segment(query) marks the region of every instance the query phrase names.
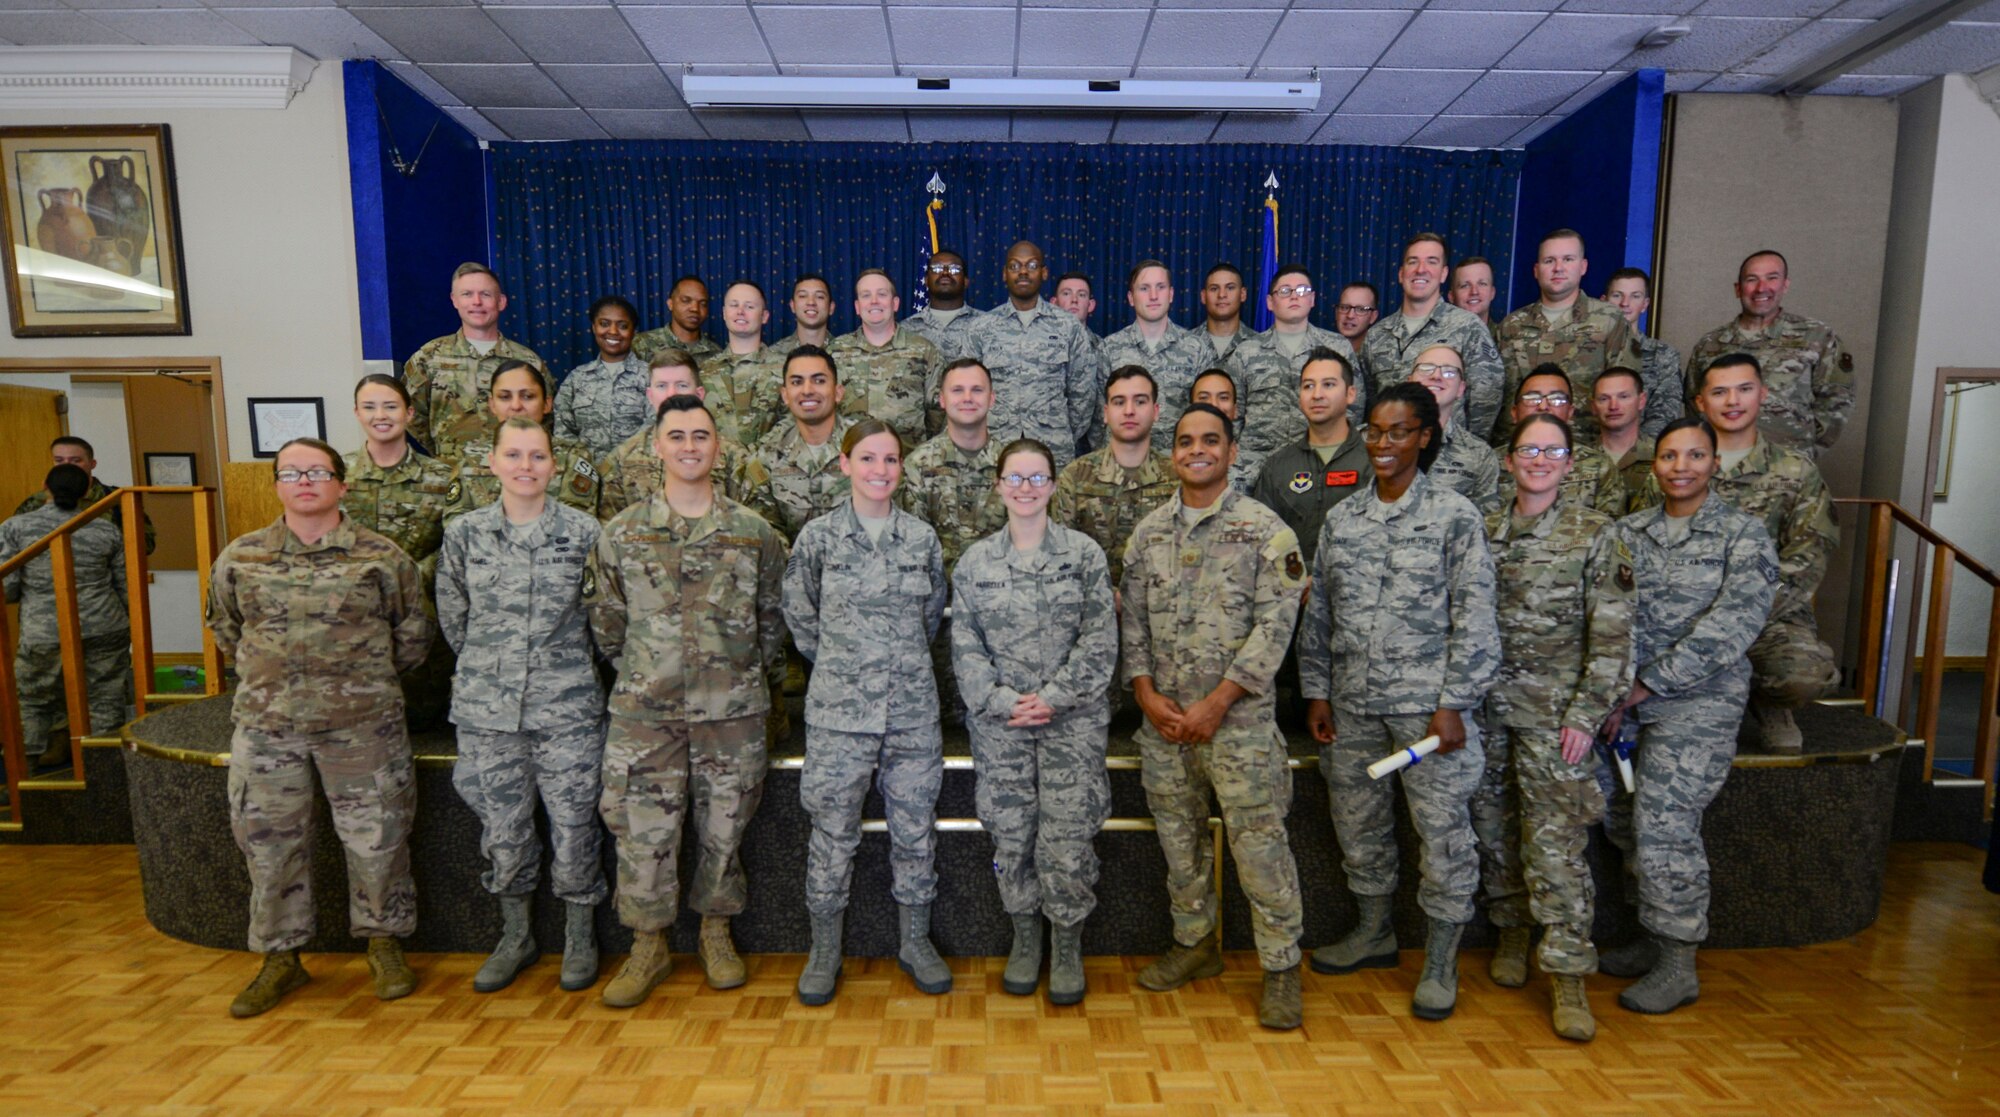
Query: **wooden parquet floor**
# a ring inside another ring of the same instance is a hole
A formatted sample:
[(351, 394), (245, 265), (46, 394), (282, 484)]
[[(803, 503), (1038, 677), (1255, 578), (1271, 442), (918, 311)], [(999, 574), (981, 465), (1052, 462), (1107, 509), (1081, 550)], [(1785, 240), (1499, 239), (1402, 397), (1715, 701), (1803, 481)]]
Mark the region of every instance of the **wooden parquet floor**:
[(1702, 953), (1702, 1001), (1667, 1018), (1641, 1018), (1615, 1006), (1616, 980), (1590, 979), (1600, 1038), (1584, 1047), (1551, 1036), (1543, 981), (1507, 991), (1485, 979), (1485, 952), (1469, 952), (1457, 1016), (1440, 1024), (1414, 1020), (1407, 1004), (1421, 955), (1408, 950), (1401, 969), (1335, 978), (1306, 974), (1306, 1027), (1281, 1035), (1255, 1025), (1259, 980), (1253, 955), (1232, 956), (1228, 974), (1173, 995), (1147, 994), (1131, 980), (1146, 959), (1090, 958), (1087, 1002), (1066, 1010), (999, 991), (1000, 959), (953, 959), (959, 990), (940, 999), (920, 995), (891, 962), (850, 963), (838, 998), (827, 1008), (802, 1008), (791, 994), (800, 956), (754, 957), (750, 985), (726, 994), (706, 990), (692, 958), (638, 1011), (619, 1013), (556, 989), (553, 959), (498, 996), (470, 992), (476, 956), (413, 956), (423, 982), (414, 997), (377, 1003), (360, 956), (308, 956), (314, 982), (266, 1018), (234, 1022), (225, 1006), (255, 969), (249, 957), (188, 946), (156, 933), (144, 919), (132, 849), (0, 846), (0, 1113), (10, 1117), (83, 1114), (243, 1114), (384, 1115), (803, 1113), (1410, 1114), (2000, 1114), (2000, 900), (1979, 888), (1977, 853), (1965, 847), (1896, 845), (1881, 922), (1855, 939), (1808, 949)]

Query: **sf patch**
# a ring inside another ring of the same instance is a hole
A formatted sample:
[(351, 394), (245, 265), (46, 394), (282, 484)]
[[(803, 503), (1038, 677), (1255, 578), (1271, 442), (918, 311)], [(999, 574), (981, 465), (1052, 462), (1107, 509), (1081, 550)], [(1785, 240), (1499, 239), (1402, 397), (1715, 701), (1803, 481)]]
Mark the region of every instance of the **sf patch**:
[(1286, 576), (1288, 580), (1295, 583), (1301, 581), (1304, 576), (1304, 568), (1300, 553), (1296, 550), (1292, 550), (1287, 555), (1285, 561)]
[(1289, 484), (1290, 491), (1296, 494), (1304, 494), (1312, 488), (1312, 476), (1310, 472), (1300, 471), (1294, 475)]
[(1635, 588), (1635, 580), (1632, 568), (1629, 564), (1620, 564), (1617, 573), (1617, 581), (1620, 588), (1629, 592)]

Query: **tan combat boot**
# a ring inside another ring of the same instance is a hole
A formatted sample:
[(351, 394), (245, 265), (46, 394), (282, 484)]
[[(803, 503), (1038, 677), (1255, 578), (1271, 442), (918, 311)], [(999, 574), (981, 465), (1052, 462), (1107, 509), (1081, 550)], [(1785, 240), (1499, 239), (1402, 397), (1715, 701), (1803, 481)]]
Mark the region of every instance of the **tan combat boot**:
[(724, 990), (742, 986), (747, 981), (747, 968), (738, 954), (731, 938), (728, 916), (704, 916), (701, 924), (698, 949), (708, 985), (713, 989)]
[(260, 971), (232, 1002), (229, 1013), (235, 1018), (247, 1018), (262, 1014), (277, 1006), (286, 995), (308, 983), (309, 975), (302, 967), (296, 950), (265, 953)]
[(1284, 971), (1265, 971), (1263, 992), (1259, 1010), (1259, 1023), (1264, 1027), (1276, 1030), (1290, 1030), (1298, 1028), (1302, 1022), (1302, 980), (1299, 966), (1295, 965)]
[(635, 931), (631, 953), (617, 975), (605, 986), (601, 1000), (608, 1008), (631, 1008), (645, 1001), (652, 990), (671, 973), (672, 963), (665, 930), (657, 931)]
[(1157, 992), (1165, 992), (1179, 988), (1196, 979), (1219, 976), (1224, 968), (1217, 935), (1213, 931), (1193, 946), (1176, 943), (1169, 952), (1141, 971), (1137, 980), (1142, 987)]
[(1520, 988), (1526, 985), (1528, 977), (1528, 956), (1531, 939), (1531, 930), (1525, 927), (1500, 928), (1498, 946), (1490, 964), (1489, 975), (1496, 985), (1508, 988)]
[(1594, 1039), (1596, 1028), (1595, 1021), (1586, 996), (1584, 979), (1580, 975), (1552, 975), (1552, 1027), (1559, 1037), (1580, 1042), (1588, 1042)]
[(416, 989), (417, 977), (405, 960), (400, 942), (396, 938), (385, 936), (370, 939), (367, 954), (369, 966), (374, 978), (378, 1000), (393, 1000), (408, 996)]

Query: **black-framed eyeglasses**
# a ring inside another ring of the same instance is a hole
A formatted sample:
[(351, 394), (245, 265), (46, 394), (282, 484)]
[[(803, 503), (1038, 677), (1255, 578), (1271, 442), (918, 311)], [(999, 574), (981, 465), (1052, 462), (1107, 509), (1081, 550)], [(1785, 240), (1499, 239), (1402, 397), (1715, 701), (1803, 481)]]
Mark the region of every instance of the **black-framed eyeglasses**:
[(1339, 304), (1335, 307), (1338, 314), (1362, 315), (1375, 312), (1376, 307), (1371, 305), (1361, 305)]
[(1392, 445), (1404, 445), (1414, 440), (1424, 428), (1420, 427), (1401, 427), (1383, 428), (1370, 425), (1364, 427), (1362, 434), (1364, 443), (1373, 444), (1386, 442)]
[(1284, 285), (1274, 288), (1272, 293), (1277, 297), (1283, 298), (1292, 297), (1304, 297), (1312, 295), (1315, 289), (1309, 284), (1299, 284), (1297, 285)]
[(329, 468), (313, 468), (308, 470), (288, 469), (275, 470), (275, 478), (278, 482), (288, 484), (297, 484), (304, 480), (319, 483), (334, 481), (337, 475)]
[(1532, 407), (1537, 407), (1545, 405), (1552, 407), (1562, 407), (1571, 404), (1571, 399), (1569, 395), (1559, 392), (1548, 393), (1534, 392), (1526, 392), (1519, 395), (1519, 401)]
[(962, 264), (934, 263), (927, 266), (927, 272), (934, 275), (965, 275), (965, 269)]
[(1008, 473), (1000, 477), (1001, 482), (1009, 488), (1019, 489), (1024, 484), (1035, 489), (1047, 488), (1054, 480), (1049, 474), (1037, 473), (1023, 475), (1019, 473)]
[(1572, 454), (1571, 448), (1559, 446), (1544, 447), (1535, 445), (1520, 445), (1512, 449), (1512, 454), (1517, 460), (1530, 461), (1545, 457), (1552, 462), (1561, 462), (1569, 459)]
[(1446, 381), (1462, 378), (1463, 370), (1456, 366), (1427, 362), (1414, 365), (1413, 370), (1416, 375), (1423, 376), (1434, 376)]

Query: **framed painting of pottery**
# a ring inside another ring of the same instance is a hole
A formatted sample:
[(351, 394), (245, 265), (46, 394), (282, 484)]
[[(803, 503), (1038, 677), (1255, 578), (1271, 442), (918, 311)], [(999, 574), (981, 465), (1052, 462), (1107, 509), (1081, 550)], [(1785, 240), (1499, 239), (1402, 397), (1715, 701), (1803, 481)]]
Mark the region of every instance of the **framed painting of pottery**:
[(5, 226), (5, 285), (14, 337), (62, 337), (190, 334), (190, 322), (169, 129), (162, 125), (0, 127), (0, 204)]

